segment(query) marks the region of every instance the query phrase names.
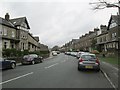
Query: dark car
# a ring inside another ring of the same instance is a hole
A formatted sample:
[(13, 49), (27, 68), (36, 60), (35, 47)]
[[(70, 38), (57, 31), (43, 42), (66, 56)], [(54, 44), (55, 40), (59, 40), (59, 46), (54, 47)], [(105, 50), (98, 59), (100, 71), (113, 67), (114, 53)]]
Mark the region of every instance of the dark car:
[(89, 69), (93, 69), (97, 71), (100, 71), (100, 63), (98, 59), (95, 54), (82, 54), (79, 59), (78, 64), (78, 70)]
[(24, 64), (29, 64), (42, 63), (42, 59), (44, 59), (42, 57), (36, 54), (31, 54), (23, 56), (21, 63)]
[(4, 58), (0, 58), (0, 69), (10, 69), (8, 68), (13, 69), (16, 67), (16, 61), (12, 60), (9, 60)]

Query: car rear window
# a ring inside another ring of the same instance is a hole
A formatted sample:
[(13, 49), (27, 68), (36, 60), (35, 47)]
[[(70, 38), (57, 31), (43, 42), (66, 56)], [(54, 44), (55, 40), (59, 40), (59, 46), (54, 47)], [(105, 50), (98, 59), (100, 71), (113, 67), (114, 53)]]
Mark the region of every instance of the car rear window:
[(84, 55), (83, 54), (82, 59), (96, 59), (96, 56), (94, 55)]

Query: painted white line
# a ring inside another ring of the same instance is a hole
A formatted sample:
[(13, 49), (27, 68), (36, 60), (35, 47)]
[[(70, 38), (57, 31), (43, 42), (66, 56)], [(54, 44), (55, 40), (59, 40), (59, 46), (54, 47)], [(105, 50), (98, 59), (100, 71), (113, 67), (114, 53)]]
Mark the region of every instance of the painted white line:
[(100, 71), (102, 71), (104, 75), (110, 83), (114, 89), (116, 89), (115, 85), (114, 85), (107, 75), (103, 70)]
[(56, 63), (47, 67), (44, 68), (46, 69), (52, 67), (60, 63)]
[(3, 84), (16, 80), (23, 77), (27, 76), (31, 74), (33, 74), (33, 72), (31, 72), (26, 74), (25, 74), (12, 79), (5, 81), (0, 83), (0, 85)]

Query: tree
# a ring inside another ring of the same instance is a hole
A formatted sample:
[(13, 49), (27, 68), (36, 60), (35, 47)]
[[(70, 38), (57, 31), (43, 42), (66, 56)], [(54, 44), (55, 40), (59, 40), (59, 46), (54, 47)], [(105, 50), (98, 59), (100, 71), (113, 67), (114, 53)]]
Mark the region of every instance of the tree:
[(92, 42), (91, 46), (94, 51), (96, 48), (97, 39), (96, 41), (96, 39), (92, 39), (92, 41), (90, 42)]
[(53, 47), (52, 50), (53, 51), (59, 51), (59, 47), (57, 45)]
[(98, 0), (98, 2), (89, 3), (90, 5), (94, 5), (93, 8), (93, 10), (102, 9), (108, 8), (117, 7), (119, 10), (120, 8), (119, 4), (120, 6), (120, 1), (118, 0), (118, 2), (112, 3), (105, 0)]

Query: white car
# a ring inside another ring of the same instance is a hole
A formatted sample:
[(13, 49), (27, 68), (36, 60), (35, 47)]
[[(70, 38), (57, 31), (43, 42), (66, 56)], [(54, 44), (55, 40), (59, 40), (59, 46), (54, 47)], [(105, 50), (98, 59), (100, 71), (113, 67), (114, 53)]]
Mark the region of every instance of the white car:
[(52, 54), (53, 56), (57, 56), (57, 52), (56, 51), (52, 51)]
[(76, 58), (79, 59), (81, 55), (85, 53), (86, 52), (78, 52)]

